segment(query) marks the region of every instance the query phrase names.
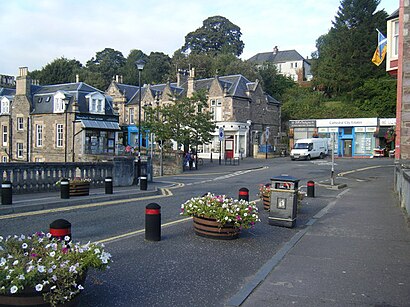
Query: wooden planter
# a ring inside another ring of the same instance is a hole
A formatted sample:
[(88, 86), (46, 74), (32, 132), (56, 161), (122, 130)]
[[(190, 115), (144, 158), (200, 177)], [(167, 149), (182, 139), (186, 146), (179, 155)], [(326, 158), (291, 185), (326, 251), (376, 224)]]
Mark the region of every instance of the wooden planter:
[(268, 193), (263, 193), (262, 197), (263, 205), (265, 210), (270, 210), (270, 192)]
[(69, 187), (69, 191), (70, 197), (73, 196), (87, 196), (89, 195), (90, 183), (88, 182), (70, 182)]
[(235, 239), (239, 237), (240, 232), (239, 228), (235, 227), (231, 224), (227, 223), (228, 224), (223, 225), (212, 218), (198, 217), (193, 217), (194, 227), (195, 232), (197, 235), (209, 238), (216, 239), (228, 240)]
[[(51, 305), (44, 301), (42, 292), (38, 292), (34, 289), (25, 289), (22, 293), (11, 295), (0, 294), (0, 307), (4, 306), (8, 306), (10, 307), (14, 306), (37, 307), (50, 307)], [(79, 305), (80, 299), (80, 293), (73, 298), (73, 299), (62, 304), (58, 304), (57, 307), (75, 307)]]

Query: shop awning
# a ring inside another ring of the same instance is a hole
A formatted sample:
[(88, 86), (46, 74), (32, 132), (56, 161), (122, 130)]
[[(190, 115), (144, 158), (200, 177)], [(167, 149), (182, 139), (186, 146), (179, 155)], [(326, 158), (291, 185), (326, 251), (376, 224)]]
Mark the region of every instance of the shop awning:
[(120, 130), (119, 123), (115, 122), (104, 121), (86, 120), (81, 120), (82, 124), (84, 128), (92, 129), (111, 130)]

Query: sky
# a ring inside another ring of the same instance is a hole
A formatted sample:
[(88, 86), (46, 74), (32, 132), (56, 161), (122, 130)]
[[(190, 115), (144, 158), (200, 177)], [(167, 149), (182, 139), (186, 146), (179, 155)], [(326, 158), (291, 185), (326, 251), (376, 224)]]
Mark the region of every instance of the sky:
[[(26, 66), (31, 71), (39, 69), (58, 58), (76, 59), (84, 65), (98, 52), (108, 48), (118, 49), (126, 58), (132, 49), (139, 49), (148, 55), (152, 52), (162, 52), (172, 57), (173, 53), (183, 45), (187, 34), (201, 27), (206, 18), (218, 15), (224, 17), (241, 28), (241, 38), (245, 45), (241, 58), (245, 60), (260, 52), (270, 52), (276, 46), (281, 50), (296, 50), (304, 57), (310, 57), (315, 50), (316, 39), (330, 30), (341, 0), (225, 0), (221, 1), (209, 0), (33, 0), (0, 0), (0, 26), (2, 30), (2, 41), (0, 45), (0, 74), (16, 76), (19, 67)], [(389, 15), (399, 7), (399, 0), (381, 0), (378, 10), (384, 9)], [(375, 30), (375, 48), (377, 44), (377, 35)]]

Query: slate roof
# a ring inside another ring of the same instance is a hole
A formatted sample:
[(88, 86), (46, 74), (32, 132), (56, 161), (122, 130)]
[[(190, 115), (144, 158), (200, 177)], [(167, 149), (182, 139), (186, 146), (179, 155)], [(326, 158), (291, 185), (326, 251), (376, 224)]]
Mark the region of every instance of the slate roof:
[[(148, 89), (149, 90), (150, 90), (153, 97), (154, 95), (154, 98), (157, 94), (162, 95), (167, 84), (159, 84), (155, 85), (145, 86), (141, 88), (141, 96), (143, 97)], [(135, 93), (134, 93), (129, 100), (127, 96), (127, 104), (129, 105), (138, 104), (139, 102), (139, 87), (137, 86), (128, 85), (128, 87), (135, 87), (136, 89)], [(184, 92), (184, 88), (179, 87), (178, 88), (177, 83), (169, 83), (170, 88), (176, 95), (180, 95)], [(126, 85), (124, 84), (116, 84), (119, 85)]]
[(264, 62), (283, 63), (293, 61), (301, 61), (306, 60), (295, 50), (286, 50), (284, 51), (277, 51), (277, 53), (269, 52), (259, 53), (249, 59), (247, 60), (258, 64), (263, 64)]
[(16, 89), (10, 88), (0, 88), (0, 96), (14, 96), (16, 92)]
[(38, 89), (32, 94), (32, 114), (36, 114), (53, 113), (53, 96), (59, 91), (64, 92), (69, 99), (68, 111), (71, 111), (75, 100), (78, 104), (80, 113), (89, 113), (88, 105), (86, 97), (84, 97), (91, 93), (96, 92), (103, 94), (105, 97), (105, 115), (113, 115), (112, 98), (101, 91), (83, 82), (76, 83), (72, 83), (52, 85), (38, 86)]
[(394, 19), (399, 17), (399, 9), (398, 9), (395, 11), (390, 15), (385, 19), (387, 20)]

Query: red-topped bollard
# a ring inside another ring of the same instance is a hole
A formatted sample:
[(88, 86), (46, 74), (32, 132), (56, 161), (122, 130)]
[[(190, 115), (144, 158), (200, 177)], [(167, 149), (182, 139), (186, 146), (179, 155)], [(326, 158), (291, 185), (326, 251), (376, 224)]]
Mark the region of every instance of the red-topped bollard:
[(161, 208), (158, 204), (154, 203), (151, 203), (146, 206), (145, 214), (145, 239), (149, 241), (160, 241), (161, 239)]
[(314, 181), (308, 181), (307, 184), (307, 197), (315, 197), (315, 185)]
[(2, 205), (11, 205), (12, 203), (12, 185), (11, 181), (5, 180), (7, 181), (2, 182), (1, 187), (1, 199)]
[(69, 242), (71, 239), (71, 223), (64, 219), (59, 219), (54, 221), (50, 224), (50, 233), (52, 237), (57, 238), (61, 240), (64, 240), (67, 235), (70, 239)]
[(246, 188), (244, 187), (239, 189), (239, 198), (237, 199), (242, 200), (249, 201), (249, 190)]
[(113, 181), (112, 177), (106, 177), (105, 180), (105, 194), (113, 194)]

